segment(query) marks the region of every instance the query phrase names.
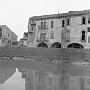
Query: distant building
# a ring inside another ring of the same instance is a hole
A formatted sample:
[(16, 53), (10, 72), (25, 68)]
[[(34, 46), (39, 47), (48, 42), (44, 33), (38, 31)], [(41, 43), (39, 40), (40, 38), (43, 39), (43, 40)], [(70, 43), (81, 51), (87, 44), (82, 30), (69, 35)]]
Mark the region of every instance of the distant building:
[(23, 38), (21, 38), (19, 42), (19, 46), (27, 46), (28, 44), (28, 34), (29, 33), (25, 32), (24, 31)]
[(7, 46), (12, 46), (12, 43), (17, 41), (18, 36), (5, 25), (0, 25), (0, 47)]
[(84, 10), (82, 11), (69, 11), (68, 13), (54, 14), (50, 15), (34, 16), (30, 18), (29, 17), (28, 28), (28, 46), (38, 47), (42, 47), (57, 48), (90, 48), (90, 10)]

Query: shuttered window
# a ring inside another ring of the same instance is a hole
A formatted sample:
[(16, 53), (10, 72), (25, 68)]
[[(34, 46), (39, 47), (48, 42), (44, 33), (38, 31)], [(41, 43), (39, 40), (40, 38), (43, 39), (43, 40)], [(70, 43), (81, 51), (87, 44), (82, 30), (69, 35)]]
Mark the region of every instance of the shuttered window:
[(50, 39), (54, 39), (54, 32), (52, 30), (50, 33)]

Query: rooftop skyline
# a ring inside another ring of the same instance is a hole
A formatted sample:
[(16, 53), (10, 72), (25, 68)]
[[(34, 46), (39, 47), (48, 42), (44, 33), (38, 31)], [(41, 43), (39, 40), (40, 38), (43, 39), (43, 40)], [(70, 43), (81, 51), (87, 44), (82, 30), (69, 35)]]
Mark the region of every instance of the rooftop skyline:
[(29, 18), (35, 16), (45, 15), (54, 14), (58, 14), (58, 10), (60, 14), (61, 13), (66, 13), (70, 11), (77, 11), (86, 10), (90, 9), (89, 3), (90, 1), (86, 0), (52, 0), (54, 1), (50, 0), (0, 0), (0, 13), (1, 11), (0, 18), (0, 25), (7, 25), (14, 33), (18, 35), (18, 40), (22, 38), (23, 37), (23, 33), (28, 31), (27, 27)]

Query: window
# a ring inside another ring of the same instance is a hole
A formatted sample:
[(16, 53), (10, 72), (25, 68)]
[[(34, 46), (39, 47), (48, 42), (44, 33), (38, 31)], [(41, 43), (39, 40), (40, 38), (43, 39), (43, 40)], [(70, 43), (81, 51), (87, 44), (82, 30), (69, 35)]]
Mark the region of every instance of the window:
[(46, 33), (40, 33), (40, 40), (45, 40), (46, 38)]
[(32, 26), (32, 30), (33, 32), (33, 28)]
[(9, 39), (8, 42), (9, 44)]
[(86, 24), (86, 17), (82, 17), (82, 24)]
[(44, 28), (46, 28), (46, 22), (44, 22)]
[(2, 37), (2, 33), (0, 33), (0, 37)]
[(88, 18), (88, 23), (90, 23), (90, 15)]
[(55, 27), (54, 26), (54, 21), (51, 21), (51, 28)]
[(67, 19), (67, 26), (70, 25), (70, 19)]
[(62, 20), (62, 27), (66, 26), (65, 25), (65, 20)]
[(46, 40), (46, 33), (43, 33), (43, 40)]
[(90, 32), (90, 27), (88, 27), (88, 32)]
[(9, 38), (9, 33), (8, 36)]
[(0, 33), (2, 30), (2, 28), (0, 28)]
[(85, 31), (82, 31), (82, 41), (85, 41)]
[(54, 39), (54, 32), (52, 30), (50, 33), (50, 39)]
[(43, 28), (43, 22), (41, 22), (41, 28)]

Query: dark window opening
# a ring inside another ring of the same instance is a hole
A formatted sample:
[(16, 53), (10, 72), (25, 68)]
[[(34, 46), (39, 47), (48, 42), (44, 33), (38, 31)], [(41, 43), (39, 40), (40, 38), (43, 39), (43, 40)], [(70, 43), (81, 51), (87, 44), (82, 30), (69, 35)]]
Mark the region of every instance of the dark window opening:
[(82, 24), (86, 24), (86, 18), (84, 17), (82, 17)]
[(0, 28), (0, 33), (2, 30), (2, 28)]
[(9, 44), (9, 41), (8, 42)]
[(41, 28), (43, 28), (43, 22), (41, 22)]
[(67, 26), (70, 25), (70, 19), (67, 19)]
[(32, 30), (33, 32), (33, 28), (32, 26)]
[(82, 41), (85, 41), (85, 31), (82, 31)]
[(88, 32), (90, 32), (90, 27), (88, 27)]
[(62, 27), (66, 26), (65, 25), (65, 20), (62, 20)]
[(55, 27), (54, 26), (54, 21), (51, 21), (51, 28)]
[(8, 36), (9, 38), (9, 33)]
[(90, 23), (90, 15), (88, 18), (88, 23)]
[(0, 37), (2, 37), (2, 33), (0, 33)]
[(44, 22), (44, 28), (46, 28), (46, 22)]

